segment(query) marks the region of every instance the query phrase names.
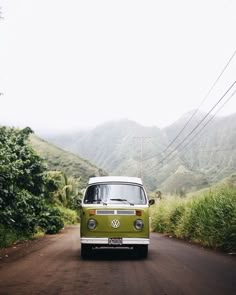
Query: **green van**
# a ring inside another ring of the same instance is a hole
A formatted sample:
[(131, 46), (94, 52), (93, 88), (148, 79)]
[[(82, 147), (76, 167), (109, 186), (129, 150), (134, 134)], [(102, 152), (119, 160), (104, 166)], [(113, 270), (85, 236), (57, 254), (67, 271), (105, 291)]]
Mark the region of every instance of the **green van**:
[(82, 200), (80, 236), (81, 238), (81, 255), (84, 259), (89, 256), (92, 250), (101, 247), (106, 247), (115, 248), (120, 247), (131, 248), (137, 251), (140, 257), (146, 258), (148, 254), (148, 246), (150, 241), (149, 206), (154, 203), (154, 200), (148, 200), (144, 187), (140, 178), (117, 176), (106, 176), (102, 177), (96, 177), (90, 178)]

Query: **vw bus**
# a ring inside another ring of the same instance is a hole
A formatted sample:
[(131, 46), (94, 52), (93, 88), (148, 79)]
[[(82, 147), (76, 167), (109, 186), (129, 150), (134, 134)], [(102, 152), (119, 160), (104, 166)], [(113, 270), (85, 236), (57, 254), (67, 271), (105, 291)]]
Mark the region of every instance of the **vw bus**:
[(148, 200), (144, 187), (140, 178), (116, 176), (103, 176), (90, 178), (83, 197), (81, 205), (81, 225), (80, 229), (81, 245), (81, 256), (84, 258), (88, 257), (93, 249), (104, 247), (111, 248), (118, 248), (122, 247), (135, 249), (140, 257), (146, 258), (148, 254), (148, 246), (150, 241), (149, 234), (149, 206), (154, 203), (154, 200)]

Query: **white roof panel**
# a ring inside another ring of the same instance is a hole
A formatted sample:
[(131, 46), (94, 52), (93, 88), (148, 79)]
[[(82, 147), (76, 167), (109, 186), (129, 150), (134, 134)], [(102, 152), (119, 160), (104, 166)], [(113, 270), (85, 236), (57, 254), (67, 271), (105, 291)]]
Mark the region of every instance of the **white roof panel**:
[(90, 178), (88, 184), (102, 183), (113, 182), (118, 182), (133, 183), (137, 184), (142, 185), (142, 181), (141, 179), (136, 177), (118, 176), (104, 176), (100, 177), (94, 177)]

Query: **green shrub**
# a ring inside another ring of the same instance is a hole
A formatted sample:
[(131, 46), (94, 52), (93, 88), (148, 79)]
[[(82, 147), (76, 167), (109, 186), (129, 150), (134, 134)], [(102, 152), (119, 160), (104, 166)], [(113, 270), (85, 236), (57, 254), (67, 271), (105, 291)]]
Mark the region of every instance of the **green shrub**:
[(17, 237), (16, 232), (14, 232), (10, 229), (5, 226), (1, 225), (0, 226), (0, 248), (3, 248), (8, 246), (13, 243), (13, 242), (17, 240)]
[(41, 215), (39, 219), (39, 226), (43, 228), (47, 234), (54, 234), (58, 232), (64, 227), (63, 218), (61, 211), (57, 208), (49, 206), (47, 206), (46, 209)]
[(63, 221), (65, 225), (77, 224), (79, 221), (79, 217), (76, 211), (68, 208), (62, 207), (57, 207), (60, 211), (61, 212)]

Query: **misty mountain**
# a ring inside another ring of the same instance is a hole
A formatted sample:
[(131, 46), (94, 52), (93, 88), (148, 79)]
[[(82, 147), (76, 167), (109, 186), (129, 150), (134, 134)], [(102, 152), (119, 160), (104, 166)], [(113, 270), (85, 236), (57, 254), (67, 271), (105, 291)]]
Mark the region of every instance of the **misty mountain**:
[(74, 153), (80, 154), (81, 157), (89, 159), (101, 166), (109, 172), (114, 170), (118, 170), (121, 163), (121, 161), (130, 160), (130, 159), (137, 163), (139, 161), (140, 153), (141, 138), (143, 135), (143, 145), (146, 145), (143, 149), (143, 157), (148, 156), (152, 153), (156, 153), (157, 150), (160, 151), (164, 148), (167, 143), (167, 139), (163, 135), (160, 129), (156, 127), (151, 128), (142, 126), (132, 121), (126, 120), (115, 122), (110, 122), (103, 124), (92, 130), (78, 133), (61, 135), (49, 138), (50, 140), (59, 146)]
[(75, 178), (79, 178), (82, 186), (84, 186), (87, 184), (89, 177), (93, 176), (97, 176), (108, 175), (104, 170), (100, 169), (88, 161), (83, 159), (77, 155), (63, 150), (53, 145), (33, 134), (30, 134), (30, 143), (35, 150), (46, 162), (49, 170), (57, 170), (62, 171), (68, 176), (72, 176)]
[[(121, 121), (105, 123), (90, 131), (71, 134), (58, 135), (53, 137), (48, 138), (48, 140), (64, 149), (68, 150), (79, 155), (84, 158), (89, 160), (105, 170), (111, 175), (119, 175), (140, 176), (141, 155), (143, 159), (162, 151), (168, 142), (168, 139), (158, 127), (145, 127), (140, 125), (135, 122), (127, 120), (123, 120)], [(143, 173), (143, 178), (146, 179), (149, 185), (150, 189), (154, 189), (157, 185), (161, 183), (163, 177), (156, 177), (155, 167), (159, 157), (155, 157), (150, 161), (143, 161), (143, 165), (142, 169)], [(154, 173), (149, 173), (150, 169), (152, 169)]]
[[(205, 114), (199, 113), (184, 130), (173, 145), (166, 150), (166, 148), (183, 128), (190, 117), (192, 112), (186, 114), (167, 128), (161, 129), (154, 127), (144, 127), (135, 122), (127, 120), (106, 123), (88, 131), (69, 134), (60, 134), (46, 138), (62, 148), (77, 154), (107, 171), (111, 175), (121, 175), (138, 176), (142, 175), (143, 180), (148, 189), (152, 191), (158, 189), (171, 193), (182, 192), (186, 192), (203, 188), (220, 180), (234, 173), (236, 169), (236, 114), (225, 118), (214, 118), (214, 119), (199, 137), (194, 138), (193, 142), (181, 152), (182, 145), (175, 149), (185, 138), (194, 127), (198, 124)], [(183, 143), (184, 145), (189, 139)], [(166, 157), (171, 153), (170, 157)]]
[[(183, 161), (187, 164), (189, 168), (205, 174), (210, 183), (214, 183), (234, 173), (236, 169), (236, 114), (230, 116), (221, 118), (216, 118), (211, 122), (200, 136), (195, 138), (191, 144), (180, 154)], [(178, 130), (184, 126), (182, 122), (178, 121), (164, 130), (170, 140), (172, 140)], [(200, 119), (198, 121), (192, 122), (179, 138), (178, 142), (182, 141), (186, 136), (189, 131), (193, 128)]]

